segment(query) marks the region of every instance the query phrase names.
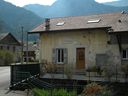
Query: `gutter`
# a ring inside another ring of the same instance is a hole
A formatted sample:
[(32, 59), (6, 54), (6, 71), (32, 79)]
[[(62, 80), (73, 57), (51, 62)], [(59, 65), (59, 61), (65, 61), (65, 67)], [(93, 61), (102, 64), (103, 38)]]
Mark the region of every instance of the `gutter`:
[(68, 31), (72, 31), (85, 30), (98, 29), (107, 29), (111, 27), (98, 27), (96, 28), (85, 28), (73, 29), (67, 29), (57, 30), (53, 30), (41, 31), (31, 32), (33, 31), (28, 32), (28, 34), (34, 34), (41, 33), (54, 32), (61, 32)]

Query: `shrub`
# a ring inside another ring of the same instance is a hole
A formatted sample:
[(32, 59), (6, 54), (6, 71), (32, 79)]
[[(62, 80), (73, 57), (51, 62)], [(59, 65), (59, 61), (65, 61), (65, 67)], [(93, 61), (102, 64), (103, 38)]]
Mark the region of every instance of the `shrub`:
[(122, 71), (125, 75), (125, 79), (126, 78), (128, 77), (128, 64), (122, 66)]
[[(35, 88), (36, 89), (33, 89), (34, 96), (73, 96), (77, 96), (75, 91), (68, 92), (66, 89), (59, 89), (47, 90)], [(53, 95), (51, 95), (51, 94), (52, 94)]]
[(68, 77), (66, 78), (71, 79), (73, 75), (75, 69), (73, 68), (72, 64), (68, 64), (70, 65), (65, 65), (64, 68), (64, 74)]
[(65, 89), (61, 89), (57, 90), (59, 89), (54, 89), (53, 93), (54, 95), (52, 96), (77, 96), (75, 91), (69, 92)]
[(11, 52), (4, 50), (0, 50), (0, 64), (3, 65), (8, 65), (13, 62), (14, 58), (13, 52), (12, 54)]
[(35, 88), (33, 90), (34, 96), (49, 96), (49, 92), (47, 90)]
[(96, 83), (91, 83), (87, 85), (86, 86), (83, 91), (82, 94), (82, 96), (112, 96), (111, 91), (107, 89), (107, 87), (102, 86)]
[(104, 66), (103, 70), (105, 77), (107, 77), (110, 82), (112, 76), (116, 75), (116, 71), (114, 70), (116, 70), (114, 65), (106, 65), (108, 66)]
[(97, 72), (100, 76), (102, 74), (103, 70), (102, 71), (101, 67), (97, 66), (94, 66), (89, 68), (85, 71), (90, 72)]

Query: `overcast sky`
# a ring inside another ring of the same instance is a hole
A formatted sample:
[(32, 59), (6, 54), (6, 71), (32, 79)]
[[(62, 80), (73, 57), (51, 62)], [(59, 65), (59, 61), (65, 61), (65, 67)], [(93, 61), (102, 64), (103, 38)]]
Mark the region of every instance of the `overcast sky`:
[[(18, 6), (22, 7), (23, 6), (29, 4), (38, 4), (47, 5), (51, 5), (57, 0), (4, 0), (10, 2), (15, 5)], [(94, 0), (100, 3), (108, 2), (115, 1), (119, 1), (117, 0)]]

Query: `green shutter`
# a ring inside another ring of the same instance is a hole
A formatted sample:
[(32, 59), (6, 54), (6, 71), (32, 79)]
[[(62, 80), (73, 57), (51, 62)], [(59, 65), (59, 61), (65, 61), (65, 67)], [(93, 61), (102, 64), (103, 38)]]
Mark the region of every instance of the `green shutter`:
[(68, 52), (67, 48), (64, 48), (64, 64), (67, 64), (68, 62)]

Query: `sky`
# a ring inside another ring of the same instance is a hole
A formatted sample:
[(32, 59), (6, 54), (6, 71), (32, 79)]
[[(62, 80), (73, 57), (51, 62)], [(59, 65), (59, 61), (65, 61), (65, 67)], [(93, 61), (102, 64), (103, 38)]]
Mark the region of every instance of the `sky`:
[[(57, 0), (4, 0), (10, 2), (15, 5), (18, 6), (22, 7), (23, 6), (29, 4), (38, 4), (47, 5), (51, 5)], [(100, 3), (108, 2), (117, 1), (119, 0), (94, 0)]]

